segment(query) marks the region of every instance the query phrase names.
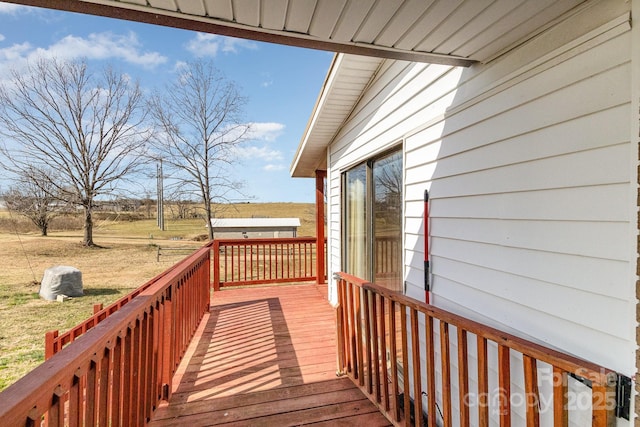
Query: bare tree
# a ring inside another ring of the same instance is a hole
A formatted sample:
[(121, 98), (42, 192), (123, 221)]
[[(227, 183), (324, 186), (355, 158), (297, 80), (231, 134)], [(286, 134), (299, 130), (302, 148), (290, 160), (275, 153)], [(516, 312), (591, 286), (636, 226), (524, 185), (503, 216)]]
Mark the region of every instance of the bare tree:
[(56, 172), (46, 177), (43, 182), (56, 188), (56, 196), (80, 205), (84, 212), (84, 246), (94, 246), (92, 213), (96, 197), (113, 192), (119, 182), (135, 171), (145, 158), (144, 149), (149, 138), (149, 129), (142, 126), (145, 118), (142, 93), (137, 83), (108, 67), (103, 72), (94, 74), (88, 68), (86, 61), (62, 61), (54, 59), (40, 59), (25, 70), (13, 70), (10, 81), (0, 85), (0, 133), (7, 138), (0, 150), (3, 167), (21, 176), (33, 167), (41, 169), (48, 167)]
[(205, 217), (209, 231), (209, 238), (214, 239), (211, 224), (213, 201), (226, 200), (226, 195), (239, 190), (240, 184), (233, 180), (228, 168), (234, 157), (234, 147), (245, 139), (250, 126), (242, 121), (243, 110), (246, 100), (233, 82), (229, 80), (209, 62), (197, 61), (188, 64), (175, 82), (168, 87), (161, 95), (157, 95), (152, 99), (150, 110), (157, 128), (154, 144), (156, 154), (173, 173), (172, 178), (186, 191), (197, 191), (204, 205)]
[(6, 206), (9, 211), (16, 213), (29, 219), (40, 231), (42, 236), (47, 236), (50, 223), (57, 216), (65, 212), (65, 206), (60, 204), (57, 197), (54, 196), (56, 190), (48, 181), (46, 177), (53, 172), (40, 170), (34, 168), (26, 174), (17, 178), (17, 182), (6, 191), (2, 196)]

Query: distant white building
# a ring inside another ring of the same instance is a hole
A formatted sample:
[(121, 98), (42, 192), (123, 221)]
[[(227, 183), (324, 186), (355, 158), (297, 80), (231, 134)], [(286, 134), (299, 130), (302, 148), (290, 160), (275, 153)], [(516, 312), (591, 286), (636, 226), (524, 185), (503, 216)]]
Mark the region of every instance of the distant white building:
[(213, 218), (211, 221), (214, 237), (220, 239), (225, 238), (229, 239), (240, 238), (272, 238), (297, 237), (297, 229), (301, 224), (299, 218)]

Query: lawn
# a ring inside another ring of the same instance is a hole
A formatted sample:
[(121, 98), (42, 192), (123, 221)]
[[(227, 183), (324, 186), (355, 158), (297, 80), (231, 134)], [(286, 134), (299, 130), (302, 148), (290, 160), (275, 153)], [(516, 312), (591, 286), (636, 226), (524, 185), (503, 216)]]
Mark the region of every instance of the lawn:
[[(100, 220), (96, 222), (94, 240), (101, 248), (88, 249), (80, 246), (82, 230), (52, 231), (49, 237), (40, 237), (35, 231), (15, 233), (15, 230), (30, 230), (24, 219), (8, 216), (4, 211), (0, 216), (5, 219), (0, 225), (0, 255), (3, 267), (0, 271), (0, 390), (7, 387), (44, 360), (44, 333), (50, 330), (66, 331), (90, 315), (95, 303), (109, 304), (144, 283), (182, 258), (184, 253), (164, 256), (156, 262), (157, 246), (197, 246), (203, 243), (193, 240), (207, 233), (202, 219), (184, 220), (166, 220), (166, 231), (158, 230), (155, 219), (132, 221), (116, 219)], [(38, 297), (39, 283), (45, 269), (57, 265), (70, 265), (82, 271), (85, 296), (61, 303), (44, 301)], [(276, 217), (300, 217), (302, 225), (298, 235), (314, 235), (315, 229), (313, 204), (245, 204), (229, 206), (217, 210), (217, 217), (250, 217), (254, 215)]]

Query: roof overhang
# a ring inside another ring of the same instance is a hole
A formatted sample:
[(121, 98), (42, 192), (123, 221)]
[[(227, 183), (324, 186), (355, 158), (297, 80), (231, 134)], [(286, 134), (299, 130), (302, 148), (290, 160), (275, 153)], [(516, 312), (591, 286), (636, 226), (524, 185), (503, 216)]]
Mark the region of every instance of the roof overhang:
[(20, 4), (123, 19), (223, 35), (331, 51), (393, 59), (463, 66), (492, 58), (539, 31), (563, 14), (586, 0), (536, 0), (502, 1), (474, 0), (384, 0), (334, 0), (330, 1), (310, 0), (0, 0)]
[[(460, 56), (393, 46), (389, 44), (378, 44), (347, 37), (332, 37), (321, 29), (332, 28), (339, 22), (338, 12), (350, 9), (359, 15), (365, 15), (373, 6), (370, 1), (352, 0), (324, 3), (324, 9), (314, 1), (292, 0), (0, 0), (5, 2), (115, 18), (240, 38), (322, 50), (411, 61), (467, 66), (473, 64), (474, 60)], [(354, 27), (346, 31), (351, 33)]]
[(368, 86), (372, 81), (383, 60), (379, 58), (337, 54), (333, 60), (298, 148), (291, 165), (290, 172), (293, 177), (315, 177), (315, 170), (326, 170), (326, 152), (328, 144), (338, 132)]

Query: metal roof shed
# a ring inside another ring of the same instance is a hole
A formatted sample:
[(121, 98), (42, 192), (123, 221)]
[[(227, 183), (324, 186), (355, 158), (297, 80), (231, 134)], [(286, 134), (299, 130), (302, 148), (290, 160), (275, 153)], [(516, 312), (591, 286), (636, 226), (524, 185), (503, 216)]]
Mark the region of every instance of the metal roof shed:
[(297, 237), (297, 229), (301, 224), (299, 218), (212, 218), (211, 223), (214, 234), (214, 238), (266, 238)]

